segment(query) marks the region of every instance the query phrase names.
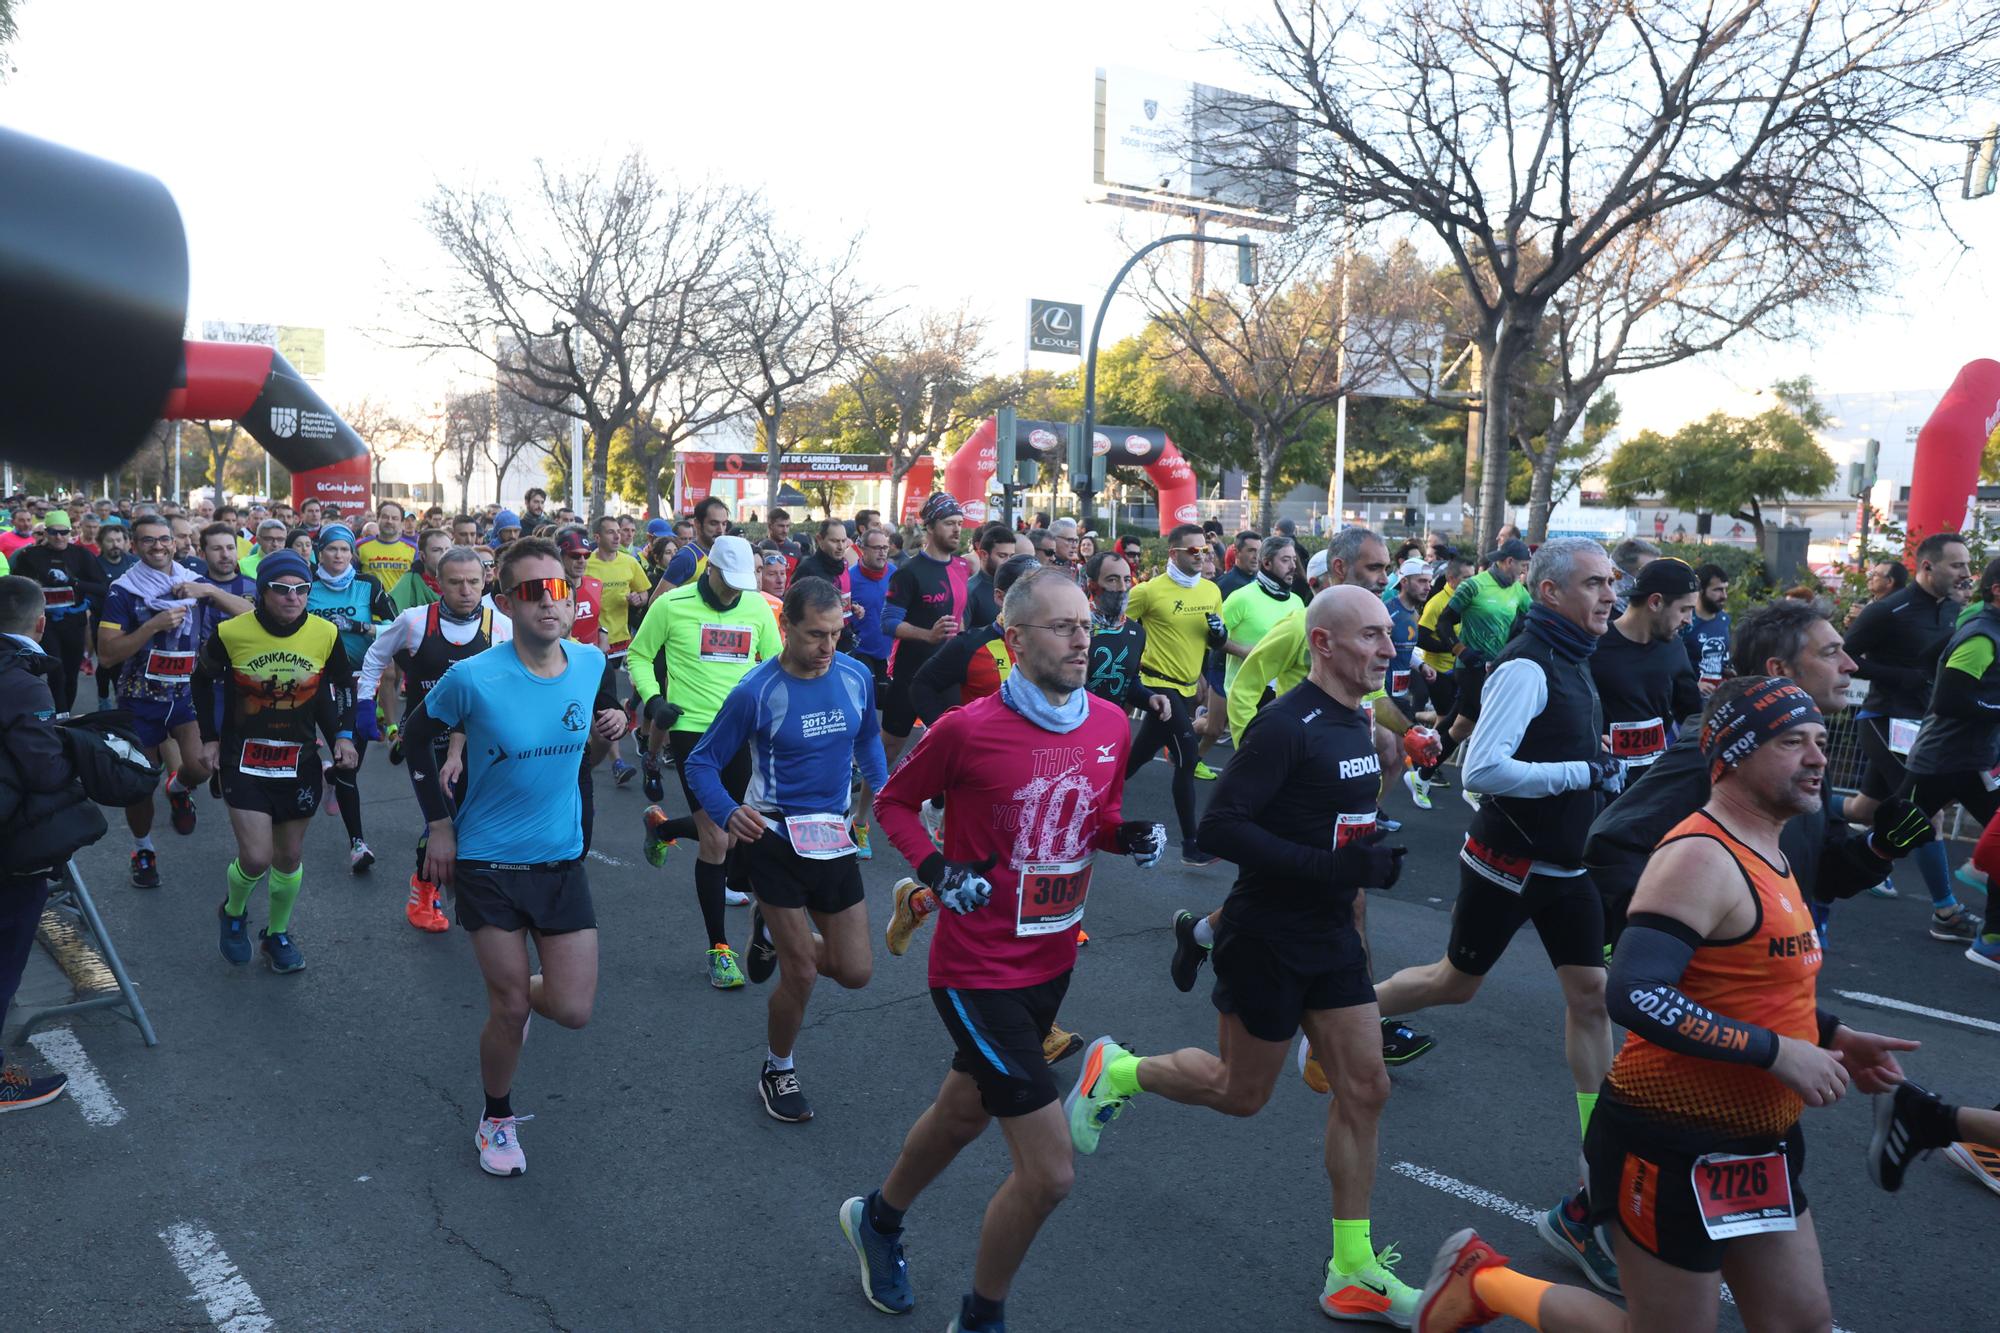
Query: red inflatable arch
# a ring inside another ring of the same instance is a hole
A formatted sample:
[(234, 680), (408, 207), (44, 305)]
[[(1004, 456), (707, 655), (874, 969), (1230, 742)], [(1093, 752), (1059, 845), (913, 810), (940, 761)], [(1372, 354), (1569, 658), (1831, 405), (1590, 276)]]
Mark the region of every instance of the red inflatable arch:
[(1926, 534), (1959, 529), (1977, 485), (1983, 447), (2000, 422), (2000, 361), (1981, 359), (1965, 364), (1918, 435), (1906, 527), (1908, 545), (1911, 550)]
[[(1158, 492), (1159, 526), (1163, 535), (1179, 524), (1200, 522), (1195, 503), (1197, 490), (1195, 473), (1165, 432), (1156, 428), (1101, 425), (1095, 430), (1094, 453), (1106, 457), (1109, 466), (1143, 466)], [(971, 521), (984, 521), (987, 515), (985, 495), (997, 466), (997, 421), (988, 417), (946, 463), (942, 485), (962, 502)], [(1016, 446), (1023, 456), (1039, 457), (1046, 465), (1060, 466), (1064, 460), (1069, 433), (1068, 423), (1020, 420), (1016, 421)]]

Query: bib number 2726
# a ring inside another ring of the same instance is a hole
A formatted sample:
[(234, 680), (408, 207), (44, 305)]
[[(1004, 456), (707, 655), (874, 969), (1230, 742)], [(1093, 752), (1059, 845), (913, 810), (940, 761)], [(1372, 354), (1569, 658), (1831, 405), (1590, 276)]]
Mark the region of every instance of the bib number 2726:
[(1710, 1154), (1697, 1158), (1692, 1167), (1692, 1188), (1709, 1238), (1719, 1240), (1760, 1233), (1796, 1230), (1796, 1219), (1786, 1156), (1783, 1151), (1754, 1156)]

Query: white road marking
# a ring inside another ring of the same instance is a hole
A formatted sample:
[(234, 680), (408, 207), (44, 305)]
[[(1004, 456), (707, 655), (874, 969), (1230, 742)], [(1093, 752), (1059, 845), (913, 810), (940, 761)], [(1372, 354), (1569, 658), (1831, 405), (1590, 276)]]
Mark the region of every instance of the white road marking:
[(607, 855), (592, 847), (587, 854), (591, 858), (615, 867), (624, 867), (627, 863)]
[(1839, 990), (1835, 992), (1840, 996), (1863, 1004), (1905, 1012), (1990, 1032), (2000, 1033), (2000, 1023), (1864, 992)]
[(66, 1094), (77, 1103), (86, 1121), (91, 1124), (106, 1127), (117, 1124), (125, 1117), (126, 1111), (105, 1083), (72, 1031), (64, 1027), (32, 1033), (28, 1039), (46, 1061), (68, 1076)]
[(184, 1221), (158, 1233), (193, 1289), (195, 1299), (203, 1304), (212, 1323), (222, 1333), (269, 1333), (275, 1326), (252, 1289), (211, 1232)]

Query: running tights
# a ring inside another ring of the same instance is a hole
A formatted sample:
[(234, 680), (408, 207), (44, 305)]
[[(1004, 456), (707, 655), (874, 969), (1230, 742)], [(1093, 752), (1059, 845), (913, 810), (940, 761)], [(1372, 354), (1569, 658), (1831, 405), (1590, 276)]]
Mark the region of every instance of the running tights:
[(728, 942), (725, 923), (725, 891), (727, 876), (726, 863), (712, 863), (698, 859), (695, 868), (695, 885), (698, 902), (711, 948), (726, 946)]
[(345, 770), (336, 765), (331, 769), (330, 778), (340, 815), (350, 840), (364, 840), (358, 780), (360, 762), (366, 755), (368, 740), (357, 733), (352, 740), (357, 756), (356, 767)]
[(1196, 832), (1193, 767), (1198, 757), (1198, 744), (1189, 711), (1189, 699), (1168, 689), (1160, 692), (1170, 701), (1170, 716), (1164, 721), (1148, 708), (1145, 712), (1128, 759), (1127, 774), (1128, 780), (1155, 755), (1163, 744), (1167, 746), (1173, 769), (1172, 794), (1184, 846), (1195, 842)]

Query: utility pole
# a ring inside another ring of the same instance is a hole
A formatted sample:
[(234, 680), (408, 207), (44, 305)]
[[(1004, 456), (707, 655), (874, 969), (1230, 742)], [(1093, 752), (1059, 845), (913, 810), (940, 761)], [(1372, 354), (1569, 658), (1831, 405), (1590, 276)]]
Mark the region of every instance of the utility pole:
[[(1474, 396), (1466, 400), (1467, 411), (1465, 461), (1461, 499), (1462, 507), (1461, 539), (1470, 542), (1482, 540), (1477, 532), (1479, 489), (1482, 478), (1483, 403), (1475, 387)], [(1476, 342), (1470, 349), (1470, 376), (1475, 386), (1483, 382), (1483, 358)], [(1465, 554), (1474, 559), (1481, 553), (1481, 548), (1476, 545)]]

